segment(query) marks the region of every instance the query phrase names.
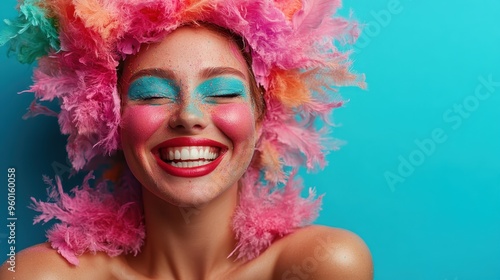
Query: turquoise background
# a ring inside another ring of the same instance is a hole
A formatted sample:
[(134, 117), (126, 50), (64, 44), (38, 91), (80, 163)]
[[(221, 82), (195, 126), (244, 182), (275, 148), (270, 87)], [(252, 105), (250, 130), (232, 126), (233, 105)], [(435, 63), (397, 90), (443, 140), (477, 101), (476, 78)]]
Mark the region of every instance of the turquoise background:
[[(336, 111), (334, 115), (338, 127), (334, 129), (334, 136), (347, 142), (341, 150), (327, 155), (330, 163), (325, 171), (314, 174), (303, 174), (307, 185), (316, 187), (319, 193), (326, 193), (322, 213), (317, 223), (353, 230), (366, 241), (372, 252), (377, 280), (424, 279), (456, 280), (475, 279), (500, 279), (500, 84), (500, 31), (500, 2), (496, 0), (462, 1), (432, 1), (390, 0), (345, 1), (341, 13), (348, 16), (350, 8), (355, 11), (354, 17), (366, 25), (355, 49), (353, 69), (367, 75), (368, 91), (352, 88), (342, 89), (343, 96), (350, 100), (345, 107)], [(42, 116), (25, 121), (21, 119), (32, 98), (30, 94), (16, 95), (30, 85), (31, 68), (6, 57), (6, 46), (0, 48), (1, 121), (1, 173), (6, 183), (7, 167), (17, 168), (17, 209), (16, 248), (20, 249), (44, 241), (44, 226), (32, 226), (33, 211), (26, 208), (31, 196), (46, 197), (41, 174), (53, 175), (58, 172), (68, 181), (64, 148), (65, 138), (59, 135), (56, 119)], [(0, 260), (6, 259), (8, 231), (0, 225)], [(15, 0), (0, 3), (0, 18), (12, 18)], [(0, 220), (6, 222), (7, 190), (0, 194)], [(481, 82), (481, 78), (494, 80), (497, 85), (487, 89)], [(477, 87), (481, 95), (475, 96)], [(392, 180), (385, 179), (391, 173)]]

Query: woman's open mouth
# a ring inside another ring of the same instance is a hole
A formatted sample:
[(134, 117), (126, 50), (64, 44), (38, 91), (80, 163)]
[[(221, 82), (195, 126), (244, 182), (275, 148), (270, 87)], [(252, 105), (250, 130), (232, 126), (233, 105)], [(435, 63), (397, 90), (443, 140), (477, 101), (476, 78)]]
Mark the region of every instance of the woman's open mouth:
[(163, 170), (172, 175), (182, 177), (194, 177), (203, 176), (209, 174), (218, 166), (227, 150), (226, 146), (216, 141), (200, 138), (180, 137), (168, 140), (156, 146), (152, 151), (158, 164)]
[(189, 168), (201, 166), (208, 164), (216, 159), (220, 154), (221, 149), (217, 147), (205, 146), (186, 146), (184, 147), (174, 147), (160, 148), (159, 153), (161, 160), (168, 164), (170, 164), (175, 167), (182, 168)]

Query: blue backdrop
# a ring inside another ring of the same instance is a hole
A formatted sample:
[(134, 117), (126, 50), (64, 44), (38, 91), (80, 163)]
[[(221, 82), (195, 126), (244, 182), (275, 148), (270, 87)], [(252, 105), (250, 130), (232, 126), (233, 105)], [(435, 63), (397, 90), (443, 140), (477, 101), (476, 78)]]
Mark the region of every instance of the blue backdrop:
[[(500, 279), (500, 31), (500, 2), (494, 0), (460, 1), (436, 1), (386, 0), (356, 1), (345, 0), (341, 14), (348, 15), (350, 9), (354, 10), (354, 17), (366, 25), (353, 54), (355, 71), (366, 74), (369, 87), (367, 91), (352, 88), (342, 89), (343, 96), (351, 101), (335, 112), (334, 119), (339, 126), (334, 130), (334, 136), (347, 142), (340, 151), (327, 155), (330, 162), (325, 171), (315, 174), (302, 174), (308, 186), (315, 186), (319, 193), (326, 193), (322, 213), (317, 223), (353, 230), (366, 241), (372, 252), (377, 280), (424, 279), (455, 280)], [(31, 94), (16, 95), (30, 85), (31, 68), (5, 56), (6, 46), (0, 48), (1, 120), (1, 169), (4, 186), (0, 195), (0, 220), (7, 225), (7, 167), (16, 167), (16, 250), (44, 241), (45, 226), (32, 226), (33, 211), (27, 209), (31, 196), (44, 199), (45, 191), (41, 175), (58, 173), (70, 183), (64, 148), (65, 138), (59, 135), (55, 119), (43, 116), (23, 121), (21, 117), (32, 100)], [(7, 226), (0, 226), (0, 261), (7, 258), (9, 232)], [(15, 0), (0, 3), (0, 18), (14, 17)]]

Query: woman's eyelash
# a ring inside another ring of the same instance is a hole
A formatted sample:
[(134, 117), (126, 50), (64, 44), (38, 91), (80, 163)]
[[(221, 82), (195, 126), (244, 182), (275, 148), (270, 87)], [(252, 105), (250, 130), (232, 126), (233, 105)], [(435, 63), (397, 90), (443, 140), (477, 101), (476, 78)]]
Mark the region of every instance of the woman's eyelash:
[(211, 97), (215, 97), (232, 98), (239, 97), (243, 94), (235, 92), (237, 93), (221, 94), (215, 94), (208, 96)]
[(139, 96), (133, 99), (133, 100), (142, 101), (148, 101), (162, 99), (172, 99), (166, 96), (158, 95), (142, 95), (144, 96)]

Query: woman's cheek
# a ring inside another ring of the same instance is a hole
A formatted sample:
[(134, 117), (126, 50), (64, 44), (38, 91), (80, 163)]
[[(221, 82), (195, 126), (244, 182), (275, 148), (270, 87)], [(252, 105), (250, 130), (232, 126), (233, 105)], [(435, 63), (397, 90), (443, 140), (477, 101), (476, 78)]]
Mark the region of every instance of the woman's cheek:
[(217, 127), (233, 141), (242, 141), (252, 139), (255, 133), (255, 118), (252, 107), (246, 103), (234, 103), (232, 104), (225, 104), (219, 105), (212, 110), (212, 119)]
[(137, 146), (144, 145), (147, 140), (163, 125), (166, 117), (166, 111), (164, 106), (143, 105), (128, 105), (122, 114), (121, 133), (122, 143), (134, 143), (133, 146)]

